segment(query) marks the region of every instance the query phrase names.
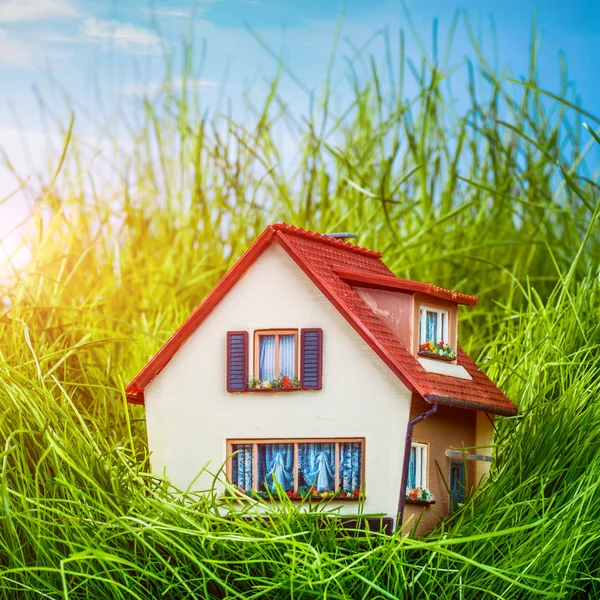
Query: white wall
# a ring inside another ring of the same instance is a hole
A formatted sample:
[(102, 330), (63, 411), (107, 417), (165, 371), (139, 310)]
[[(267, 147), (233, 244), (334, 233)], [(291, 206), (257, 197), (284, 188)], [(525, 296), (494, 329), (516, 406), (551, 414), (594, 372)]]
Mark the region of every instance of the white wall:
[[(365, 437), (365, 513), (382, 513), (395, 517), (399, 493), (405, 436), (410, 404), (410, 393), (282, 249), (274, 243), (247, 272), (183, 346), (145, 391), (147, 425), (153, 472), (166, 474), (175, 485), (185, 489), (203, 466), (210, 461), (210, 470), (217, 471), (226, 457), (226, 440), (234, 438), (278, 438)], [(226, 388), (226, 331), (231, 330), (248, 330), (250, 335), (250, 365), (253, 364), (252, 331), (263, 328), (297, 328), (318, 327), (323, 328), (323, 390), (281, 393), (227, 393)], [(211, 477), (205, 472), (193, 489), (205, 489), (211, 486)], [(356, 513), (357, 503), (339, 502), (343, 513)]]

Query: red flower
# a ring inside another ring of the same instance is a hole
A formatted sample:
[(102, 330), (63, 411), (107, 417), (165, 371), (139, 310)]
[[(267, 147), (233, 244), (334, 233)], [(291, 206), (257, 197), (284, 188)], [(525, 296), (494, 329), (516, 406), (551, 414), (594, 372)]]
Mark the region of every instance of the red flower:
[(284, 376), (282, 380), (282, 387), (285, 389), (289, 389), (291, 386), (291, 381), (289, 377), (288, 376)]

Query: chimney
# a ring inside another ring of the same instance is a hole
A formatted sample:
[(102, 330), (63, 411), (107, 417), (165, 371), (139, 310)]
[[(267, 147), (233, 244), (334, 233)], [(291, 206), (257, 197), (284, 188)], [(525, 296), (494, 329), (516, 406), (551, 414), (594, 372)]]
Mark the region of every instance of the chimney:
[(348, 239), (357, 239), (358, 235), (354, 233), (344, 232), (340, 232), (338, 233), (326, 233), (325, 235), (336, 239), (340, 239), (344, 241)]

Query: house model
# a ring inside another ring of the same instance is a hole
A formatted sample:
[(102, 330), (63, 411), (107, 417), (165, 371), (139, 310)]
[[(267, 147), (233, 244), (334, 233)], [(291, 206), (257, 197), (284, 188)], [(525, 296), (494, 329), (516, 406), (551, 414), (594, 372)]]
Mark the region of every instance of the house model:
[(428, 284), (397, 278), (381, 260), (382, 254), (345, 241), (349, 234), (321, 234), (282, 224), (268, 226), (212, 291), (126, 388), (128, 401), (145, 406), (152, 470), (182, 489), (209, 489), (214, 475), (225, 464), (225, 478), (244, 495), (269, 498), (283, 492), (293, 499), (310, 498), (310, 503), (327, 500), (329, 508), (338, 507), (341, 514), (381, 515), (389, 525), (423, 512), (419, 532), (427, 530), (450, 511), (485, 474), (491, 462), (495, 415), (514, 416), (518, 409), (459, 346), (459, 305), (474, 306), (478, 298)]

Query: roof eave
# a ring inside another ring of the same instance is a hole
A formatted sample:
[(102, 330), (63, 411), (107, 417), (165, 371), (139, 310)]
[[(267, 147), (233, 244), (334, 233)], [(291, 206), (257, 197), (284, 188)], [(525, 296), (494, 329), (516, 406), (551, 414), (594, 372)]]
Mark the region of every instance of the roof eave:
[(140, 391), (134, 392), (126, 392), (126, 398), (129, 404), (133, 404), (140, 405), (144, 405), (145, 400), (144, 393)]
[(418, 293), (460, 304), (471, 306), (475, 306), (478, 301), (477, 297), (441, 288), (432, 284), (401, 279), (393, 276), (385, 276), (361, 273), (346, 269), (336, 269), (335, 272), (340, 278), (348, 283), (367, 288), (399, 292)]
[(494, 414), (502, 416), (515, 416), (518, 414), (518, 410), (515, 406), (514, 408), (490, 405), (475, 401), (462, 399), (451, 397), (440, 396), (431, 394), (427, 394), (422, 397), (429, 403), (432, 404), (439, 404), (452, 407), (472, 410)]

